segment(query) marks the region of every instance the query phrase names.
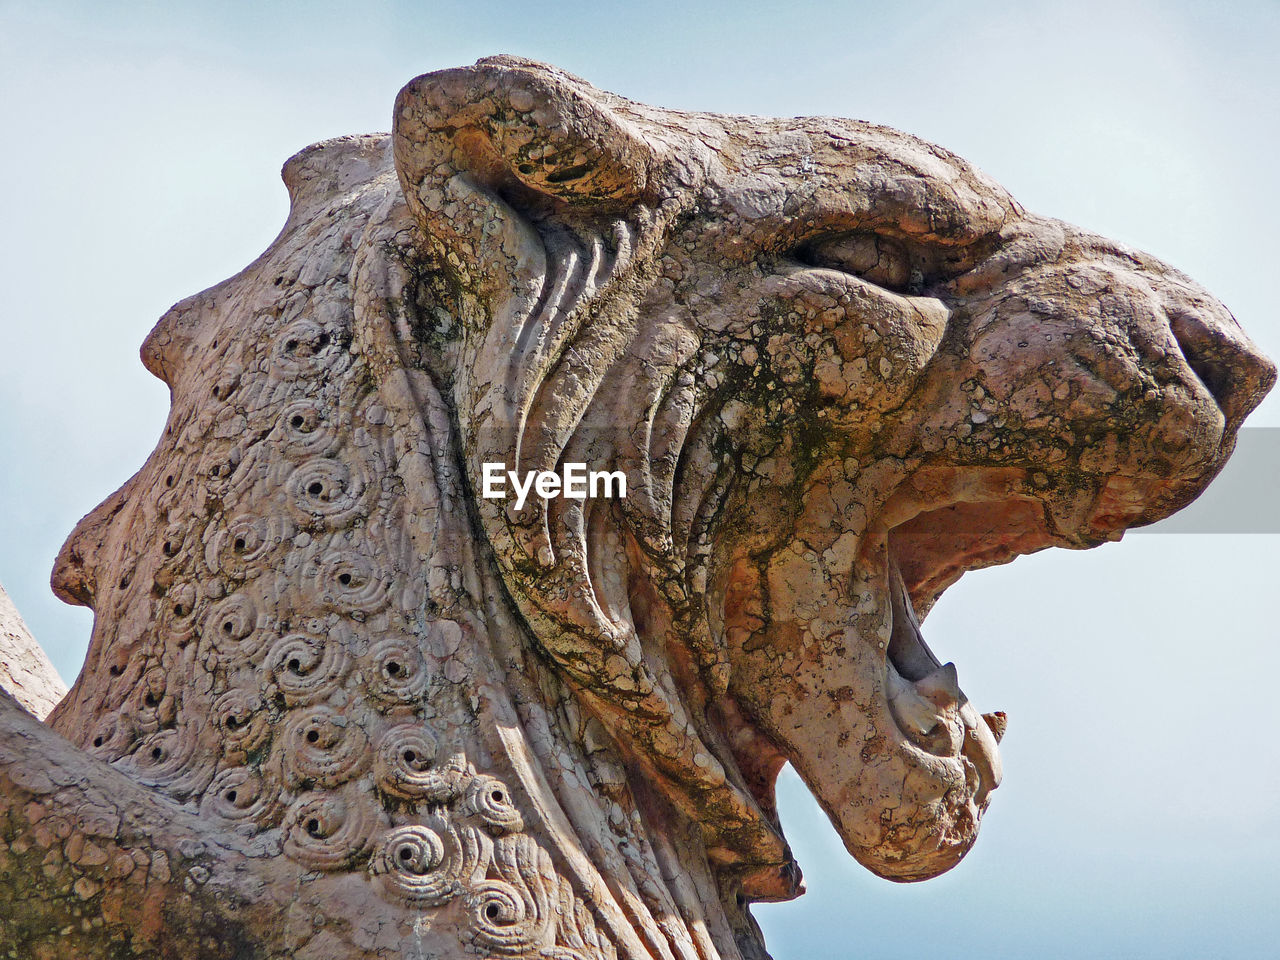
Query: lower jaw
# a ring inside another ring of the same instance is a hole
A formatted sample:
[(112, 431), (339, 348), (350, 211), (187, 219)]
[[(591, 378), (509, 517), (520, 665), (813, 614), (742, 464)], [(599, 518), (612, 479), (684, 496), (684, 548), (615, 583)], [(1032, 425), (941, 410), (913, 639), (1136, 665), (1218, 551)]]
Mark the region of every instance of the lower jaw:
[(961, 861), (976, 841), (981, 810), (967, 804), (956, 816), (935, 824), (923, 841), (916, 841), (909, 850), (898, 846), (890, 839), (869, 850), (855, 852), (855, 858), (879, 877), (899, 883), (917, 882), (933, 878), (951, 869)]

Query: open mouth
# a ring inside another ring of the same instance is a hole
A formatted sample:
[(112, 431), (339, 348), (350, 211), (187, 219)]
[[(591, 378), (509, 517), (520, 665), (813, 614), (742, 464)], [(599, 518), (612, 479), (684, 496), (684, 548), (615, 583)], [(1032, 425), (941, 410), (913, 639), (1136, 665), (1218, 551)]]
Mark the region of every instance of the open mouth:
[(891, 551), (889, 555), (888, 574), (892, 615), (892, 630), (886, 657), (887, 698), (894, 721), (906, 739), (920, 749), (940, 757), (965, 757), (973, 766), (977, 779), (973, 785), (975, 802), (981, 804), (1001, 780), (1001, 768), (996, 746), (1003, 736), (1008, 718), (1003, 712), (978, 714), (960, 688), (955, 663), (942, 663), (926, 643), (900, 569)]
[[(1033, 494), (1025, 471), (950, 471), (913, 480), (890, 501), (881, 515), (880, 532), (884, 546), (884, 574), (890, 602), (891, 626), (885, 661), (886, 696), (891, 717), (907, 743), (931, 756), (964, 760), (975, 803), (981, 805), (1002, 779), (997, 748), (1007, 725), (1004, 712), (979, 713), (961, 690), (956, 664), (939, 659), (924, 639), (918, 608), (928, 609), (939, 594), (969, 570), (1006, 562), (1023, 554), (1070, 542), (1060, 515)], [(1081, 502), (1073, 512), (1085, 516), (1089, 508)]]
[[(823, 631), (836, 621), (805, 600), (811, 583), (800, 567), (815, 560), (795, 552), (767, 570), (755, 558), (738, 560), (726, 572), (725, 643), (740, 660), (741, 680), (721, 706), (721, 724), (750, 793), (776, 827), (774, 792), (777, 773), (789, 759), (824, 806), (853, 856), (878, 875), (903, 883), (935, 876), (958, 863), (977, 837), (978, 823), (1003, 776), (998, 746), (1007, 724), (1003, 712), (980, 712), (962, 690), (956, 666), (933, 653), (920, 624), (937, 597), (969, 570), (1004, 563), (1051, 546), (1081, 548), (1116, 537), (1129, 518), (1150, 507), (1148, 486), (1116, 486), (1116, 477), (1032, 466), (924, 464), (905, 477), (875, 506), (870, 523), (838, 533), (854, 535), (857, 546), (846, 581), (824, 556), (826, 578), (816, 588), (830, 608), (849, 619), (831, 643), (804, 646), (805, 668), (795, 679), (777, 674), (778, 654), (789, 655), (814, 611)], [(813, 519), (816, 544), (834, 538), (844, 514), (824, 511)], [(766, 877), (751, 889), (768, 897), (793, 894)], [(841, 750), (851, 729), (864, 731), (861, 750)], [(809, 527), (800, 527), (793, 542), (808, 544)], [(794, 697), (779, 698), (774, 690), (794, 691)]]
[[(961, 689), (955, 664), (941, 661), (925, 641), (920, 622), (938, 596), (969, 570), (1006, 563), (1022, 555), (1056, 546), (1079, 549), (1118, 538), (1125, 528), (1172, 512), (1168, 478), (1112, 475), (1052, 480), (1043, 474), (1014, 467), (977, 468), (927, 467), (904, 482), (885, 504), (866, 542), (882, 544), (885, 582), (889, 593), (892, 623), (885, 661), (886, 696), (893, 721), (909, 745), (936, 757), (967, 759), (979, 775), (973, 799), (979, 804), (1000, 781), (1000, 763), (996, 748), (1008, 723), (1004, 712), (978, 713)], [(1204, 485), (1199, 479), (1176, 495), (1183, 498)]]

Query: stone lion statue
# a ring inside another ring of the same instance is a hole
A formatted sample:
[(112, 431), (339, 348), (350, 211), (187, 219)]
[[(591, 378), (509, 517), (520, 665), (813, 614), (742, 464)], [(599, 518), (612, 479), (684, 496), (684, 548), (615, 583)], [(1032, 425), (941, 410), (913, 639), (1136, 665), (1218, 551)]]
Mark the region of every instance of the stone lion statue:
[[(943, 149), (885, 127), (837, 118), (783, 120), (674, 112), (630, 102), (544, 64), (500, 56), (414, 79), (397, 97), (392, 134), (346, 137), (308, 147), (284, 165), (292, 212), (277, 241), (243, 272), (172, 307), (142, 346), (143, 364), (171, 387), (172, 414), (154, 453), (131, 480), (81, 522), (57, 559), (53, 589), (96, 613), (87, 663), (44, 727), (6, 698), (0, 716), (0, 943), (15, 957), (453, 958), (748, 960), (767, 957), (749, 904), (796, 897), (801, 879), (775, 814), (774, 778), (789, 761), (813, 791), (855, 859), (885, 878), (922, 881), (963, 858), (1001, 776), (1002, 713), (979, 713), (919, 626), (935, 599), (966, 572), (1048, 547), (1089, 548), (1185, 506), (1224, 465), (1240, 423), (1273, 384), (1274, 371), (1215, 298), (1158, 260), (1024, 209), (994, 182)], [(483, 495), (490, 470), (545, 477), (574, 464), (624, 478), (626, 496)]]

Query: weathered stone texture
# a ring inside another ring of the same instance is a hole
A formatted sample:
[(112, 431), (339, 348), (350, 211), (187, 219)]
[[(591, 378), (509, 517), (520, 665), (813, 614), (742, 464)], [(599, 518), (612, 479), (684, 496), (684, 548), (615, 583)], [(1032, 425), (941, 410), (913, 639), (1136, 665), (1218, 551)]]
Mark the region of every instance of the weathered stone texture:
[[(749, 904), (797, 896), (801, 879), (775, 813), (774, 777), (789, 760), (817, 795), (853, 856), (886, 878), (920, 880), (950, 868), (969, 850), (1001, 773), (1002, 713), (980, 714), (920, 635), (919, 619), (961, 573), (1049, 546), (1089, 547), (1168, 514), (1195, 496), (1229, 457), (1238, 425), (1271, 385), (1275, 373), (1216, 299), (1162, 262), (1033, 213), (964, 161), (904, 133), (845, 119), (778, 120), (679, 113), (631, 103), (542, 64), (497, 58), (415, 79), (396, 99), (393, 134), (342, 138), (307, 148), (284, 166), (292, 213), (278, 240), (244, 272), (171, 308), (146, 341), (142, 359), (172, 390), (172, 415), (154, 456), (70, 536), (53, 576), (59, 595), (96, 611), (85, 671), (44, 726), (1, 702), (4, 858), (0, 863), (0, 946), (19, 956), (222, 956), (314, 958), (463, 957), (704, 960), (765, 957)], [(476, 495), (486, 462), (526, 472), (573, 462), (626, 474), (627, 498), (491, 500)]]
[(31, 635), (4, 588), (0, 585), (0, 689), (7, 690), (21, 706), (42, 721), (68, 691), (45, 653)]

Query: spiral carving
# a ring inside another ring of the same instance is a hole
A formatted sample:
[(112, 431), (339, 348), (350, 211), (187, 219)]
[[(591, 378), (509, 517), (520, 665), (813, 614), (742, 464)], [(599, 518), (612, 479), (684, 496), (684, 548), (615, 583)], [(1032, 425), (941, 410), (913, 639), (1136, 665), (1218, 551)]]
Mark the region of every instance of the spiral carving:
[(284, 837), (283, 851), (288, 857), (312, 870), (331, 871), (342, 869), (366, 853), (382, 818), (379, 812), (356, 796), (346, 797), (338, 793), (316, 792), (299, 796), (286, 812), (283, 823)]
[(132, 720), (121, 714), (109, 714), (98, 721), (87, 740), (85, 748), (91, 755), (108, 761), (116, 759), (126, 754), (137, 740), (138, 732)]
[(250, 755), (264, 747), (271, 737), (271, 726), (261, 697), (258, 692), (235, 687), (215, 699), (212, 709), (213, 720), (221, 739), (224, 757), (242, 762)]
[(278, 423), (279, 434), (283, 440), (285, 455), (293, 459), (311, 456), (325, 456), (334, 453), (340, 445), (340, 436), (323, 403), (311, 398), (304, 398), (291, 403), (282, 411)]
[(377, 699), (390, 703), (411, 703), (419, 701), (425, 694), (429, 685), (430, 677), (415, 639), (411, 637), (392, 637), (373, 644), (368, 653), (369, 668), (366, 682), (370, 694)]
[(207, 603), (194, 583), (182, 582), (171, 586), (161, 601), (157, 616), (157, 632), (173, 641), (174, 645), (181, 647), (198, 634)]
[(466, 909), (473, 937), (480, 944), (498, 953), (513, 956), (540, 947), (552, 947), (554, 928), (553, 892), (559, 884), (549, 856), (529, 837), (517, 834), (495, 840), (494, 864), (502, 879), (484, 881), (473, 886), (467, 898)]
[(145, 738), (129, 759), (141, 782), (147, 785), (164, 788), (168, 793), (180, 799), (184, 799), (201, 792), (213, 776), (212, 766), (195, 758), (197, 743), (196, 731), (188, 725), (160, 731)]
[(493, 858), (493, 841), (473, 828), (453, 826), (441, 815), (431, 815), (425, 823), (398, 827), (387, 834), (378, 846), (370, 866), (374, 884), (383, 895), (406, 901), (418, 906), (442, 905), (483, 878)]
[(322, 457), (314, 457), (301, 462), (285, 482), (291, 506), (302, 522), (318, 520), (328, 529), (337, 529), (350, 524), (362, 511), (363, 503), (364, 481), (351, 466), (340, 461)]
[(331, 609), (347, 612), (353, 611), (372, 613), (384, 608), (389, 601), (386, 576), (369, 558), (352, 551), (335, 550), (327, 553), (310, 565), (307, 574), (307, 587)]
[(519, 956), (535, 950), (553, 947), (554, 917), (545, 883), (537, 877), (531, 885), (521, 877), (513, 881), (501, 880), (485, 880), (473, 886), (468, 894), (465, 908), (471, 936), (478, 944), (500, 955)]
[(463, 773), (454, 763), (436, 764), (439, 753), (438, 741), (429, 730), (414, 724), (399, 724), (386, 730), (379, 741), (374, 762), (374, 774), (376, 783), (383, 792), (406, 799), (423, 801), (429, 804), (443, 805), (452, 802), (460, 795)]
[(469, 894), (466, 906), (467, 914), (475, 940), (498, 953), (512, 955), (523, 953), (538, 944), (545, 936), (545, 918), (539, 918), (530, 901), (519, 888), (503, 881), (491, 880), (477, 885)]
[(245, 594), (233, 594), (217, 602), (209, 611), (202, 630), (202, 637), (211, 644), (221, 659), (242, 662), (250, 660), (260, 653), (266, 641), (265, 633), (259, 629), (259, 614), (253, 601)]
[(488, 775), (477, 775), (467, 785), (461, 809), (462, 814), (476, 816), (489, 831), (497, 835), (520, 832), (524, 827), (523, 818), (514, 805), (510, 792), (502, 782)]
[(265, 663), (268, 681), (290, 706), (311, 704), (326, 698), (341, 686), (349, 665), (349, 656), (342, 640), (330, 640), (303, 634), (294, 634), (278, 639), (268, 652)]
[(165, 671), (156, 666), (146, 670), (130, 692), (122, 708), (128, 711), (135, 728), (141, 733), (149, 734), (171, 725), (176, 719), (177, 705), (173, 697), (167, 695), (167, 680)]
[(210, 539), (205, 551), (205, 560), (210, 569), (238, 579), (243, 579), (262, 571), (271, 552), (290, 535), (289, 525), (283, 518), (243, 515), (234, 519), (225, 527), (218, 530)]
[(375, 887), (385, 895), (421, 906), (441, 906), (453, 899), (461, 889), (460, 878), (450, 870), (459, 864), (449, 861), (444, 841), (438, 833), (426, 826), (412, 825), (395, 828), (384, 838), (374, 856), (371, 867)]
[(368, 737), (360, 726), (332, 708), (320, 706), (293, 713), (286, 722), (280, 740), (281, 757), (288, 779), (293, 783), (332, 787), (349, 780), (364, 772), (369, 762)]
[(170, 563), (181, 554), (188, 532), (187, 525), (175, 522), (167, 525), (160, 538), (160, 551), (164, 563)]
[(234, 767), (220, 771), (205, 791), (200, 808), (202, 817), (213, 818), (231, 823), (251, 823), (260, 826), (273, 822), (279, 812), (279, 796), (269, 789), (258, 772), (248, 767)]
[(258, 447), (245, 448), (239, 445), (228, 447), (216, 443), (208, 446), (197, 467), (196, 477), (203, 481), (206, 492), (218, 497), (228, 503), (241, 496), (253, 486), (260, 474), (262, 467), (262, 458)]

